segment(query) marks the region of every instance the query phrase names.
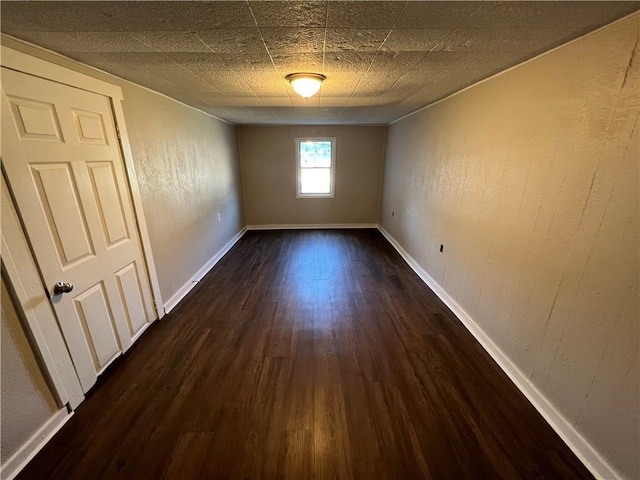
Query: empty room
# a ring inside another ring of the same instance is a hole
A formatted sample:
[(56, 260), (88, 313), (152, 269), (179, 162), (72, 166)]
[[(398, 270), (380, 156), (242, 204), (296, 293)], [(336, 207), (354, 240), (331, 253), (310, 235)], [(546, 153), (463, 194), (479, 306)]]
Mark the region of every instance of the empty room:
[(640, 2), (619, 1), (5, 1), (0, 2), (1, 126), (1, 330), (0, 477), (4, 479), (640, 479)]

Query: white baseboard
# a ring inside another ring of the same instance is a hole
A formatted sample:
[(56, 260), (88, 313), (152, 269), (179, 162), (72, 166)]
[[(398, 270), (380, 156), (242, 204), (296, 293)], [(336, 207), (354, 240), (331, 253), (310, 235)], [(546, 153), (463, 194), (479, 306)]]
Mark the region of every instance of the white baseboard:
[(382, 226), (378, 225), (378, 229), (414, 271), (433, 292), (440, 298), (470, 332), (487, 352), (550, 425), (567, 445), (597, 479), (616, 479), (620, 477), (615, 471), (581, 435), (570, 423), (520, 370), (500, 349), (470, 316), (402, 247)]
[(169, 313), (195, 286), (218, 262), (235, 244), (246, 232), (247, 228), (246, 227), (241, 230), (210, 259), (200, 270), (167, 301), (164, 305), (165, 314)]
[(68, 412), (65, 407), (58, 411), (33, 435), (29, 439), (25, 444), (0, 467), (0, 477), (4, 480), (12, 480), (48, 442), (62, 427), (71, 417), (74, 412)]
[(260, 225), (248, 225), (245, 229), (254, 231), (257, 230), (284, 230), (307, 229), (359, 229), (378, 228), (377, 224), (362, 223), (348, 224), (282, 224)]

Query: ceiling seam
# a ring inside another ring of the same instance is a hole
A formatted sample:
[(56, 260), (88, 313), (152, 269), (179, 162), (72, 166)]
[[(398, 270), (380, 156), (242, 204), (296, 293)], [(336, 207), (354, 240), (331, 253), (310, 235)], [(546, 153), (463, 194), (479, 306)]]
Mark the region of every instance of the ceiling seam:
[[(218, 52), (216, 52), (203, 40), (199, 36), (196, 31), (189, 32), (194, 35), (198, 40), (204, 44), (207, 49), (217, 56), (220, 61), (225, 67), (227, 66), (223, 59), (218, 54)], [(230, 71), (245, 84), (253, 93), (257, 97), (264, 103), (262, 99), (249, 83), (240, 75), (233, 69), (229, 68)], [(215, 88), (217, 92), (223, 94), (223, 98), (229, 98), (220, 90), (208, 81), (205, 77), (194, 72), (191, 72), (201, 78), (202, 78), (209, 83)], [(235, 104), (235, 100), (231, 99), (234, 102), (234, 106), (244, 108), (240, 105)], [(215, 108), (221, 108), (220, 106)]]
[(465, 87), (455, 91), (429, 103), (426, 105), (408, 113), (386, 124), (388, 126), (397, 123), (406, 118), (410, 117), (428, 109), (468, 90), (500, 76), (522, 67), (540, 58), (554, 53), (559, 50), (574, 44), (583, 39), (599, 33), (605, 29), (617, 24), (628, 20), (634, 16), (640, 14), (639, 10), (614, 21), (560, 45), (529, 58), (522, 62), (507, 68), (475, 82)]
[[(135, 2), (99, 2), (74, 2), (73, 7), (32, 1), (8, 2), (3, 14), (2, 30), (20, 35), (28, 42), (65, 52), (77, 61), (95, 65), (182, 102), (226, 116), (233, 122), (275, 121), (326, 124), (371, 122), (380, 119), (391, 123), (441, 99), (548, 51), (595, 27), (610, 25), (619, 15), (639, 12), (630, 2), (580, 2), (576, 9), (561, 6), (561, 2), (539, 2), (520, 9), (521, 3), (483, 2), (379, 2), (379, 8), (352, 1), (272, 2), (257, 3), (247, 0), (235, 2), (160, 2), (153, 9), (136, 8)], [(312, 101), (304, 102), (279, 75), (307, 69), (330, 75)], [(295, 53), (306, 52), (310, 44), (317, 53), (303, 56)]]
[[(460, 30), (462, 25), (482, 7), (487, 2), (483, 1), (479, 3), (479, 5), (462, 20), (458, 24), (452, 31), (438, 42), (424, 54), (421, 58), (418, 63), (422, 62), (441, 45), (447, 40), (453, 36), (456, 32)], [(398, 82), (403, 78), (411, 72), (407, 71), (404, 75), (397, 80), (391, 88)], [(427, 88), (426, 86), (413, 93), (414, 96), (426, 88)]]
[[(325, 1), (325, 10), (324, 29), (324, 33), (322, 55), (322, 62), (321, 69), (320, 73), (324, 75), (325, 70), (326, 48), (327, 33), (328, 13), (328, 1)], [(318, 94), (318, 116), (320, 117), (322, 93), (322, 82)]]
[(268, 47), (263, 34), (260, 26), (254, 13), (249, 0), (245, 0), (248, 7), (257, 29), (263, 44), (265, 48), (273, 66), (278, 75), (280, 76), (291, 105), (293, 106), (293, 103), (291, 99), (291, 96), (286, 88), (286, 79), (282, 75), (276, 65), (272, 55)]
[[(223, 94), (223, 98), (226, 98), (223, 92), (213, 84), (204, 76), (198, 73), (197, 73), (177, 62), (169, 56), (165, 55), (169, 60), (183, 69), (203, 80), (210, 85), (218, 93)], [(194, 30), (185, 30), (196, 37), (206, 48), (218, 58), (222, 65), (226, 66), (224, 60), (219, 56), (218, 52), (215, 52)], [(167, 3), (170, 9), (174, 11), (177, 16), (183, 19), (179, 10), (175, 8), (172, 2), (164, 2)], [(257, 95), (249, 83), (246, 81), (232, 69), (229, 69), (238, 77)], [(198, 97), (194, 97), (201, 101), (207, 102)], [(222, 106), (216, 107), (226, 111)]]
[[(482, 7), (486, 2), (482, 0), (477, 7), (466, 16), (463, 20), (459, 22), (457, 26), (453, 28), (449, 34), (445, 36), (425, 53), (416, 64), (416, 65), (424, 61), (424, 59), (431, 53), (439, 46), (456, 33), (464, 23)], [(390, 88), (391, 90), (396, 85), (405, 77), (411, 73), (411, 70), (407, 70), (404, 74), (393, 83)], [(413, 95), (415, 95), (427, 87), (425, 86), (407, 97), (405, 98), (409, 98)], [(382, 93), (376, 100), (374, 104), (377, 104), (380, 99), (383, 95)]]
[(394, 29), (400, 17), (404, 11), (407, 5), (409, 0), (405, 0), (404, 4), (398, 13), (392, 25), (387, 34), (374, 53), (374, 57), (371, 61), (365, 72), (361, 75), (353, 90), (351, 92), (347, 99), (346, 105), (343, 108), (337, 118), (338, 121), (349, 105), (349, 102), (353, 96), (359, 85), (363, 77), (370, 71), (372, 66), (375, 61), (375, 56), (380, 50), (388, 38), (391, 33)]
[(439, 42), (426, 52), (424, 56), (421, 58), (420, 63), (431, 53), (439, 46), (448, 39), (455, 33), (460, 30), (461, 26), (472, 16), (481, 8), (483, 7), (486, 2), (482, 1), (479, 5), (460, 22), (454, 29)]

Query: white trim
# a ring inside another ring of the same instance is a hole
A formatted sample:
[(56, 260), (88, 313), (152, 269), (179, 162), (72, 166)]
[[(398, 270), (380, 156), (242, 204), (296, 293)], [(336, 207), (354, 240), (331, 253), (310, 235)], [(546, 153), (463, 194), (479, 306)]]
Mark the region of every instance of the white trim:
[(316, 229), (374, 229), (378, 227), (378, 224), (372, 223), (357, 223), (351, 224), (345, 223), (343, 224), (277, 224), (255, 225), (247, 225), (245, 229), (249, 231), (272, 230), (293, 230)]
[(168, 314), (195, 286), (218, 262), (235, 244), (244, 235), (247, 230), (246, 227), (242, 229), (209, 260), (199, 271), (170, 298), (164, 306), (165, 313)]
[(120, 87), (111, 84), (38, 58), (1, 45), (1, 65), (7, 68), (57, 82), (73, 86), (77, 88), (96, 93), (116, 99), (122, 99), (122, 93)]
[[(296, 198), (335, 198), (335, 182), (336, 160), (336, 137), (295, 137), (295, 144), (296, 178)], [(301, 174), (303, 169), (309, 169), (301, 166), (300, 149), (302, 143), (307, 142), (327, 142), (327, 141), (331, 143), (331, 161), (329, 169), (330, 173), (330, 184), (329, 193), (301, 193)]]
[(7, 39), (14, 42), (27, 46), (27, 47), (37, 49), (75, 64), (94, 71), (99, 74), (107, 76), (115, 80), (129, 84), (130, 84), (165, 98), (193, 110), (232, 126), (237, 126), (237, 125), (222, 118), (216, 116), (205, 111), (182, 102), (176, 99), (131, 81), (122, 78), (93, 66), (83, 63), (54, 51), (12, 36), (4, 33), (0, 34), (3, 43)]
[(84, 400), (84, 394), (71, 358), (50, 303), (46, 296), (38, 270), (22, 228), (3, 174), (1, 180), (1, 202), (1, 227), (0, 231), (2, 260), (9, 278), (7, 280), (13, 289), (26, 323), (25, 327), (33, 340), (35, 353), (42, 359), (44, 373), (50, 381), (50, 385), (61, 406), (68, 403), (73, 410)]
[(132, 204), (138, 230), (138, 234), (146, 266), (147, 278), (151, 287), (152, 293), (152, 300), (154, 304), (157, 319), (163, 318), (164, 314), (163, 308), (161, 307), (163, 302), (149, 234), (143, 207), (142, 202), (142, 197), (140, 191), (135, 168), (135, 164), (130, 146), (122, 104), (122, 100), (112, 99), (113, 116), (120, 134), (120, 148), (126, 173), (132, 200)]
[(570, 423), (520, 370), (469, 315), (403, 248), (382, 226), (378, 224), (378, 229), (422, 280), (445, 304), (456, 316), (506, 374), (573, 452), (591, 472), (596, 478), (611, 479), (620, 477), (615, 471), (581, 435)]
[(392, 125), (402, 120), (419, 113), (481, 84), (491, 80), (506, 73), (523, 66), (542, 57), (555, 52), (560, 49), (567, 47), (581, 40), (619, 23), (626, 21), (637, 15), (640, 15), (640, 12), (636, 11), (599, 28), (537, 55), (522, 62), (483, 79), (468, 86), (420, 108), (402, 116), (388, 123), (387, 126)]
[(21, 448), (4, 463), (0, 469), (0, 477), (4, 480), (11, 480), (20, 473), (29, 462), (50, 440), (64, 425), (73, 415), (73, 412), (68, 412), (65, 408), (58, 411), (33, 435), (29, 439)]
[(42, 78), (103, 95), (109, 98), (112, 107), (114, 120), (119, 131), (120, 142), (124, 168), (132, 200), (135, 218), (139, 234), (145, 266), (152, 290), (152, 300), (156, 303), (157, 318), (161, 318), (162, 313), (158, 306), (163, 302), (160, 296), (160, 289), (142, 207), (142, 202), (127, 134), (122, 106), (122, 91), (120, 87), (92, 77), (46, 61), (3, 45), (1, 45), (1, 66)]

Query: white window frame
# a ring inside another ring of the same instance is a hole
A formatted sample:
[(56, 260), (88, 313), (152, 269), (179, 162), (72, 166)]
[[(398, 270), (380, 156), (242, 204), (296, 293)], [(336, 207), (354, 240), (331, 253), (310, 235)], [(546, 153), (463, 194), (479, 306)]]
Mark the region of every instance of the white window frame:
[[(336, 137), (296, 137), (295, 141), (296, 181), (297, 179), (296, 194), (297, 198), (335, 198), (335, 182), (336, 160)], [(330, 178), (330, 193), (301, 193), (301, 171), (302, 169), (300, 159), (300, 144), (304, 142), (320, 142), (323, 141), (331, 141), (331, 155)]]

